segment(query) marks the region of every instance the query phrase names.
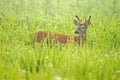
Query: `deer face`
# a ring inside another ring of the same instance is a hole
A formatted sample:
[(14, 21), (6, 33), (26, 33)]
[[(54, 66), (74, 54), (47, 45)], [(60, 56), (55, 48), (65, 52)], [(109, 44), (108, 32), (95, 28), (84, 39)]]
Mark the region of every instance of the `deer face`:
[(77, 20), (74, 20), (74, 24), (78, 27), (76, 31), (74, 32), (77, 34), (81, 34), (81, 35), (87, 32), (86, 31), (87, 28), (90, 24), (91, 15), (90, 17), (89, 15), (89, 19), (84, 21), (86, 22), (83, 24), (81, 24), (82, 19), (81, 21), (80, 18), (77, 16), (76, 15)]
[(83, 25), (79, 26), (76, 27), (78, 27), (76, 31), (75, 32), (76, 34), (80, 34), (81, 32), (84, 33), (85, 32), (87, 27)]

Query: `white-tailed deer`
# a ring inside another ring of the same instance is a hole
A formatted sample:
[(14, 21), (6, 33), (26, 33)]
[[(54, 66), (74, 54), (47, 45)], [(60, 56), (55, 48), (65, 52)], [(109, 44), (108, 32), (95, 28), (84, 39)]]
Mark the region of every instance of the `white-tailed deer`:
[(86, 40), (86, 31), (87, 27), (91, 24), (90, 22), (91, 16), (89, 16), (88, 20), (85, 20), (85, 23), (81, 24), (82, 19), (81, 19), (77, 16), (76, 15), (77, 20), (74, 20), (74, 24), (79, 27), (77, 29), (75, 32), (77, 34), (79, 34), (82, 40), (82, 46)]
[(58, 33), (54, 32), (50, 32), (45, 30), (42, 30), (35, 32), (33, 36), (32, 35), (32, 39), (33, 39), (38, 42), (46, 41), (46, 43), (53, 41), (53, 42), (58, 43), (56, 42), (64, 43), (64, 44), (68, 42), (70, 40), (72, 40), (77, 43), (80, 44), (82, 40), (82, 46), (86, 40), (86, 30), (89, 25), (90, 25), (90, 21), (91, 17), (90, 15), (88, 20), (85, 20), (85, 23), (81, 24), (81, 20), (82, 21), (78, 16), (76, 16), (77, 20), (74, 20), (74, 23), (77, 27), (77, 31), (76, 29), (75, 33), (80, 35), (76, 36), (72, 36)]

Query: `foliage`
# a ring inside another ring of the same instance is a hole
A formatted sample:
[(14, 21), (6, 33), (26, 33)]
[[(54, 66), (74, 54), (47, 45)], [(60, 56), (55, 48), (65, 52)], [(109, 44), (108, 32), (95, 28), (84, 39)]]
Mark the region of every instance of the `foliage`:
[[(120, 78), (120, 14), (120, 0), (105, 0), (107, 1), (101, 0), (0, 0), (0, 57), (0, 80), (119, 80)], [(75, 35), (74, 32), (76, 28), (73, 22), (74, 18), (75, 20), (75, 15), (79, 15), (83, 20), (91, 15), (92, 17), (91, 24), (87, 31), (87, 41), (83, 48), (77, 45), (69, 43), (65, 45), (57, 44), (52, 46), (48, 46), (44, 43), (39, 44), (30, 41), (30, 35), (39, 30), (39, 29), (43, 29), (48, 30), (53, 32), (57, 32), (65, 34)]]

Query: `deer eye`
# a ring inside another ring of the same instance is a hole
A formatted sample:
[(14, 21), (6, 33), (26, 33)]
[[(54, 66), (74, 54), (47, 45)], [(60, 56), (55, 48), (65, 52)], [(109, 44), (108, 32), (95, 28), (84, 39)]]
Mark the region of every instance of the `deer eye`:
[(81, 29), (85, 29), (84, 25), (83, 27), (82, 25)]
[(82, 27), (82, 29), (85, 29), (85, 27)]

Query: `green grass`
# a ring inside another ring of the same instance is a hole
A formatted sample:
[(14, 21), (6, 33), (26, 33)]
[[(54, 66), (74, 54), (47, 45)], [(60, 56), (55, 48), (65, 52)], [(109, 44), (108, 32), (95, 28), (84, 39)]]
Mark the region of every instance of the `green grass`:
[[(118, 0), (89, 0), (0, 0), (0, 80), (120, 80), (120, 14), (120, 1)], [(71, 43), (65, 45), (57, 44), (50, 47), (43, 43), (39, 44), (37, 43), (33, 43), (30, 39), (30, 35), (39, 30), (42, 29), (48, 30), (54, 32), (58, 32), (64, 34), (75, 35), (74, 32), (77, 29), (73, 23), (74, 18), (75, 20), (75, 15), (79, 15), (83, 20), (91, 15), (92, 16), (91, 20), (91, 24), (87, 30), (87, 40), (86, 44), (82, 47)]]

